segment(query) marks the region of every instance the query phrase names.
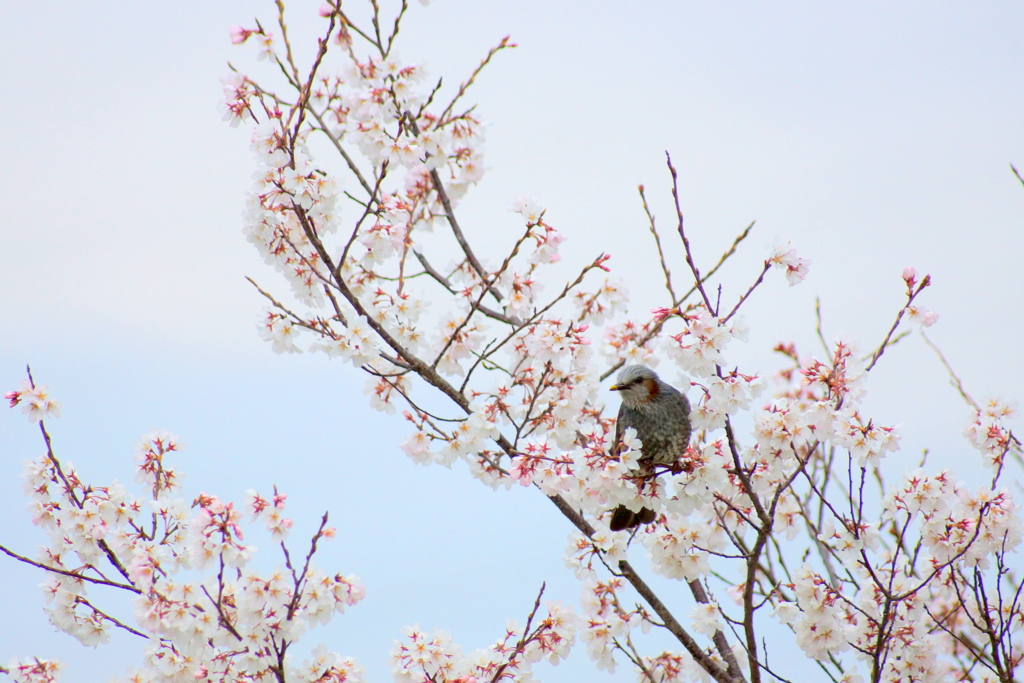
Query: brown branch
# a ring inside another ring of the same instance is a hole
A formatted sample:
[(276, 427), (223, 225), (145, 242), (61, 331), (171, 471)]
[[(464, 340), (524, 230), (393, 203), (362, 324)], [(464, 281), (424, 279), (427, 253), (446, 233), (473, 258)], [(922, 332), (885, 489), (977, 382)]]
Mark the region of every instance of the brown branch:
[[(429, 172), (432, 184), (441, 202), (445, 212), (445, 216), (462, 251), (482, 281), (487, 282), (487, 273), (483, 266), (469, 244), (455, 216), (451, 201), (437, 170), (432, 168)], [(419, 127), (411, 113), (407, 113), (405, 119), (414, 135), (418, 137), (420, 133)], [(501, 294), (494, 288), (488, 289), (499, 303), (502, 299)]]
[[(467, 80), (460, 85), (456, 94), (442, 113), (437, 117), (438, 125), (444, 125), (448, 116), (457, 102), (474, 82), (476, 78), (498, 52), (504, 49), (514, 48), (518, 45), (509, 42), (510, 36), (505, 36), (498, 45), (490, 49), (487, 55), (482, 60)], [(415, 132), (417, 136), (420, 134)]]
[(293, 58), (287, 26), (284, 19), (285, 6), (283, 0), (276, 0), (276, 5), (278, 9), (278, 24), (281, 30), (282, 38), (286, 48), (286, 57), (288, 64), (292, 67), (295, 84), (299, 82), (298, 70), (296, 66)]
[(291, 619), (294, 615), (302, 596), (304, 583), (308, 574), (309, 568), (312, 558), (316, 551), (319, 539), (322, 537), (328, 521), (328, 512), (325, 511), (322, 517), (321, 523), (317, 531), (312, 537), (310, 548), (307, 554), (301, 573), (297, 575), (291, 567), (290, 559), (284, 541), (281, 542), (281, 546), (284, 550), (288, 565), (293, 577), (294, 585), (294, 594), (291, 603), (288, 608), (288, 618)]
[(1012, 163), (1010, 166), (1014, 174), (1024, 187), (1024, 178), (1022, 178), (1020, 174), (1016, 168)]
[(376, 39), (375, 45), (379, 48), (382, 56), (385, 56), (385, 50), (383, 46), (383, 42), (381, 37), (379, 17), (380, 9), (379, 10), (378, 0), (370, 0), (373, 9), (372, 22), (374, 28)]
[(741, 306), (758, 286), (762, 283), (765, 275), (771, 267), (770, 263), (766, 262), (762, 271), (757, 279), (745, 293), (741, 297), (734, 307), (725, 318), (722, 319), (722, 323), (726, 322), (737, 313)]
[(137, 594), (141, 594), (141, 590), (131, 585), (116, 582), (104, 579), (97, 579), (67, 570), (46, 565), (15, 553), (0, 544), (0, 551), (15, 559), (25, 563), (47, 571), (98, 585), (105, 585), (128, 590)]
[(390, 53), (393, 43), (399, 32), (400, 24), (401, 20), (408, 8), (408, 4), (407, 0), (402, 0), (402, 5), (395, 19), (392, 32), (388, 39), (386, 49), (383, 56), (386, 58)]
[(703, 282), (698, 269), (692, 257), (689, 241), (684, 231), (684, 217), (680, 207), (677, 172), (672, 164), (670, 154), (666, 152), (667, 164), (672, 177), (673, 186), (672, 190), (678, 221), (678, 231), (684, 245), (686, 260), (693, 274), (695, 285), (702, 295), (707, 311), (717, 317), (718, 313), (716, 308), (712, 306), (711, 301), (703, 287)]
[[(736, 251), (739, 245), (749, 234), (755, 223), (751, 222), (734, 240), (729, 249), (724, 252), (716, 264), (703, 278), (702, 282), (707, 282)], [(659, 334), (669, 318), (665, 318), (661, 320), (654, 321), (650, 331), (640, 339), (638, 346), (642, 346)], [(620, 359), (599, 377), (602, 382), (609, 377), (625, 364), (625, 361)], [(677, 308), (698, 290), (695, 284), (678, 300), (673, 302), (672, 308)]]
[(471, 307), (465, 318), (451, 334), (431, 365), (436, 368), (444, 356), (454, 343), (459, 334), (467, 327), (474, 313), (478, 310), (483, 299), (491, 288), (492, 284), (498, 281), (518, 253), (521, 246), (531, 235), (533, 229), (528, 227), (523, 235), (514, 245), (510, 253), (504, 260), (499, 269), (482, 282), (483, 288), (475, 301), (471, 301)]
[[(521, 655), (524, 651), (526, 643), (531, 639), (530, 632), (531, 624), (539, 609), (542, 596), (546, 587), (546, 582), (542, 582), (542, 585), (535, 601), (535, 603), (528, 617), (523, 633), (508, 659), (499, 666), (491, 679), (491, 683), (497, 683), (502, 677), (502, 675), (509, 665), (517, 655)], [(538, 627), (538, 630), (543, 627)]]
[(977, 411), (979, 407), (975, 400), (966, 392), (961, 381), (944, 355), (937, 345), (930, 340), (922, 329), (921, 334), (925, 342), (937, 355), (950, 376), (950, 381), (964, 400)]
[[(450, 294), (456, 294), (456, 291), (450, 282), (448, 278), (436, 270), (419, 250), (413, 248), (412, 252), (428, 275), (444, 287)], [(518, 326), (522, 324), (522, 320), (517, 317), (507, 315), (489, 308), (481, 303), (473, 302), (474, 307), (486, 316), (512, 326)]]
[(645, 195), (644, 185), (639, 185), (638, 190), (641, 197), (644, 210), (648, 218), (650, 231), (654, 238), (659, 258), (660, 263), (666, 282), (666, 287), (673, 302), (677, 300), (673, 287), (671, 278), (671, 274), (666, 264), (660, 238), (656, 228), (655, 219), (648, 205)]
[[(739, 664), (724, 634), (720, 629), (717, 629), (712, 639), (719, 652), (727, 664), (727, 672), (732, 674), (737, 677), (741, 677)], [(697, 579), (688, 582), (688, 586), (696, 601), (701, 604), (709, 604), (711, 601), (707, 595), (701, 582)], [(755, 673), (752, 683), (758, 680)]]
[(76, 601), (87, 606), (102, 618), (108, 620), (116, 626), (133, 634), (148, 640), (152, 637), (141, 632), (122, 622), (116, 618), (97, 608), (87, 599), (80, 596), (76, 596)]
[[(709, 656), (681, 625), (653, 591), (634, 570), (628, 561), (619, 561), (619, 570), (664, 622), (665, 626), (679, 641), (698, 664), (703, 669), (714, 679), (722, 683), (744, 680), (738, 669), (734, 673), (723, 669)], [(732, 652), (727, 647), (724, 652), (719, 652), (725, 659)]]
[(319, 130), (325, 134), (345, 161), (349, 169), (355, 176), (361, 185), (370, 197), (369, 203), (373, 203), (375, 195), (373, 191), (352, 158), (342, 146), (340, 141), (330, 130), (320, 114), (313, 108), (309, 106), (309, 111), (321, 126), (316, 130)]
[[(326, 36), (318, 41), (318, 51), (311, 68), (306, 83), (301, 87), (297, 104), (299, 112), (292, 135), (293, 143), (298, 139), (301, 127), (305, 119), (306, 112), (311, 109), (308, 104), (316, 74), (327, 51), (330, 37), (334, 29), (336, 14), (332, 13), (329, 18), (329, 24)], [(284, 27), (283, 18), (283, 3), (278, 0), (282, 8), (282, 31)], [(289, 47), (289, 61), (291, 61), (291, 56)], [(292, 159), (294, 165), (294, 157)]]
[[(54, 467), (65, 487), (69, 498), (78, 508), (82, 509), (84, 504), (78, 500), (71, 485), (64, 474), (59, 461), (54, 454), (51, 440), (43, 420), (39, 420), (39, 425), (47, 450), (47, 455)], [(131, 578), (120, 560), (106, 542), (99, 538), (96, 542), (111, 563), (125, 579), (131, 582)], [(34, 383), (29, 372), (30, 382), (34, 388)]]
[(871, 361), (866, 368), (864, 372), (868, 372), (873, 368), (889, 345), (889, 341), (900, 323), (902, 318), (914, 300), (924, 289), (930, 285), (930, 276), (926, 274), (924, 278), (915, 290), (909, 293), (906, 304), (900, 310), (893, 324), (881, 344), (873, 355)]
[[(293, 203), (293, 208), (306, 235), (334, 277), (334, 284), (359, 314), (364, 317), (372, 329), (421, 377), (450, 398), (466, 412), (471, 413), (469, 399), (449, 383), (432, 367), (407, 349), (380, 323), (372, 316), (367, 313), (361, 302), (350, 289), (341, 274), (341, 263), (335, 264), (301, 207)], [(725, 683), (744, 680), (738, 670), (735, 675), (722, 669), (710, 656), (706, 654), (643, 580), (625, 560), (619, 564), (623, 574), (663, 620), (667, 627), (686, 648), (703, 669), (719, 681)], [(594, 533), (593, 527), (559, 495), (548, 497), (578, 529), (589, 537)], [(512, 458), (515, 454), (514, 446), (502, 434), (495, 441)], [(588, 270), (604, 259), (600, 257), (596, 263), (584, 269), (577, 281), (563, 290), (562, 296), (579, 282)], [(728, 650), (721, 655), (727, 657)], [(473, 252), (469, 249), (467, 257)]]
[(380, 211), (380, 201), (378, 198), (380, 189), (389, 169), (389, 161), (386, 159), (381, 163), (380, 170), (376, 175), (374, 188), (370, 192), (370, 198), (365, 206), (362, 214), (353, 227), (351, 234), (339, 258), (339, 263), (343, 264), (347, 261), (349, 252), (351, 248), (358, 236), (361, 226), (368, 216), (374, 214), (373, 207), (373, 203), (376, 201), (378, 205), (377, 213)]
[(244, 640), (235, 627), (231, 624), (223, 610), (219, 600), (218, 599), (214, 599), (205, 586), (201, 586), (201, 589), (211, 602), (217, 611), (220, 625), (232, 634), (240, 642)]

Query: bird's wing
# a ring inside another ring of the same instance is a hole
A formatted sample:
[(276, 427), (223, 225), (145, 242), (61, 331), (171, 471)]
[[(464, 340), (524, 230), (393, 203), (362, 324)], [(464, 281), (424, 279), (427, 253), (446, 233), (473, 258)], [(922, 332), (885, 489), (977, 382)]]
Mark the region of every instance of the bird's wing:
[(621, 453), (622, 447), (622, 439), (623, 433), (627, 426), (624, 424), (625, 420), (625, 405), (621, 405), (617, 415), (614, 439), (610, 455), (618, 457)]

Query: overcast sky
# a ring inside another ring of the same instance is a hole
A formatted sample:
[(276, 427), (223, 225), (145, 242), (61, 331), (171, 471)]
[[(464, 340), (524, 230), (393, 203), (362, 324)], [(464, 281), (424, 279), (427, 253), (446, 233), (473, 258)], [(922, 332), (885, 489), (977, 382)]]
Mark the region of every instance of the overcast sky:
[[(243, 276), (284, 288), (241, 235), (241, 211), (253, 168), (246, 131), (223, 124), (216, 108), (228, 59), (258, 79), (268, 72), (249, 46), (230, 46), (228, 27), (274, 21), (272, 2), (6, 3), (0, 23), (0, 144), (6, 162), (0, 166), (0, 389), (16, 389), (28, 364), (64, 405), (64, 417), (50, 425), (58, 455), (74, 462), (89, 482), (132, 481), (132, 447), (142, 433), (166, 427), (189, 445), (180, 458), (188, 498), (204, 490), (239, 502), (247, 488), (289, 492), (298, 544), (327, 508), (341, 533), (322, 555), (319, 566), (363, 577), (367, 600), (304, 640), (359, 658), (375, 681), (388, 681), (387, 652), (403, 624), (448, 628), (467, 652), (497, 639), (508, 617), (524, 619), (543, 580), (550, 596), (576, 606), (579, 586), (561, 562), (570, 526), (534, 491), (491, 493), (462, 470), (417, 467), (397, 450), (406, 426), (370, 410), (357, 372), (319, 356), (276, 356), (256, 336), (254, 322), (263, 304)], [(487, 123), (487, 174), (461, 205), (460, 219), (472, 239), (517, 226), (507, 209), (516, 194), (534, 196), (549, 210), (545, 219), (565, 233), (565, 273), (604, 250), (632, 293), (636, 315), (663, 303), (636, 186), (643, 183), (663, 227), (672, 214), (663, 152), (672, 152), (695, 254), (706, 265), (753, 219), (756, 231), (723, 273), (724, 300), (734, 299), (752, 282), (771, 242), (780, 235), (813, 261), (810, 277), (796, 289), (771, 276), (746, 309), (752, 339), (731, 355), (744, 371), (769, 373), (781, 363), (769, 350), (779, 340), (813, 351), (815, 297), (821, 297), (826, 338), (843, 333), (869, 347), (881, 341), (902, 301), (901, 269), (910, 264), (934, 278), (921, 303), (941, 316), (931, 333), (975, 397), (1020, 396), (1024, 190), (1008, 166), (1024, 166), (1024, 67), (1021, 62), (1024, 9), (1019, 3), (632, 3), (438, 0), (425, 8), (413, 3), (400, 38), (399, 56), (454, 84), (508, 33), (520, 48), (499, 56), (476, 87), (477, 114)], [(933, 354), (915, 334), (886, 354), (869, 386), (868, 408), (881, 424), (899, 424), (904, 437), (895, 470), (930, 448), (935, 466), (952, 465), (966, 479), (978, 473), (959, 434), (967, 414)], [(39, 573), (0, 557), (0, 613), (13, 620), (0, 630), (0, 662), (33, 654), (67, 661), (67, 681), (104, 680), (138, 663), (134, 636), (115, 634), (111, 647), (87, 651), (51, 628), (42, 614)], [(17, 411), (0, 412), (0, 543), (29, 555), (44, 538), (29, 522), (19, 480), (22, 460), (42, 452), (38, 430)], [(632, 673), (593, 674), (582, 645), (567, 666), (537, 671), (543, 680), (633, 681)], [(296, 43), (314, 19), (318, 2), (295, 2)], [(691, 607), (679, 584), (657, 584), (681, 615)], [(681, 247), (668, 236), (669, 262), (682, 277)]]

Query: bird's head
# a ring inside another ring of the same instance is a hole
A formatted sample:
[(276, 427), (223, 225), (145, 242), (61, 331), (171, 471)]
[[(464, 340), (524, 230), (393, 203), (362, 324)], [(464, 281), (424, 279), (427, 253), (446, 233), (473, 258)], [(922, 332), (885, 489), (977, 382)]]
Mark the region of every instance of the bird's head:
[(610, 387), (611, 390), (619, 392), (623, 402), (627, 407), (641, 409), (656, 399), (660, 391), (660, 386), (658, 376), (655, 372), (646, 366), (640, 365), (627, 365), (620, 371), (615, 384)]

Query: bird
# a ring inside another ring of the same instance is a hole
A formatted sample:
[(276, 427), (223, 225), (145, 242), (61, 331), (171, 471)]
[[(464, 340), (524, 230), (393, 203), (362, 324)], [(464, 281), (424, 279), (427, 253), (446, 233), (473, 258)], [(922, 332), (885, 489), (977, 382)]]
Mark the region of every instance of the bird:
[[(610, 390), (619, 392), (622, 401), (617, 418), (612, 454), (618, 456), (623, 448), (622, 440), (626, 429), (632, 427), (642, 443), (642, 452), (639, 460), (641, 476), (652, 477), (654, 465), (672, 466), (687, 449), (691, 435), (690, 404), (686, 395), (664, 381), (649, 367), (637, 363), (623, 367)], [(635, 512), (620, 504), (613, 513), (609, 528), (614, 531), (632, 528), (655, 521), (655, 512), (648, 507)]]

